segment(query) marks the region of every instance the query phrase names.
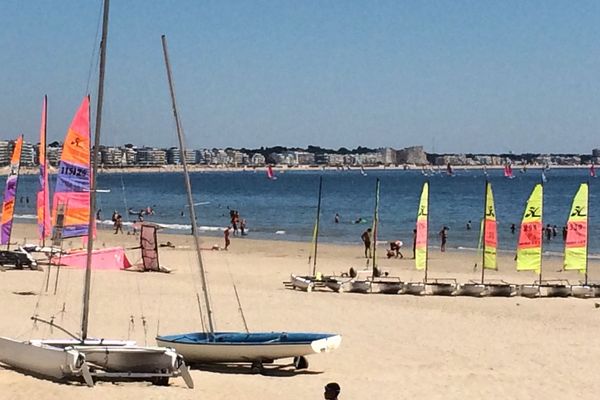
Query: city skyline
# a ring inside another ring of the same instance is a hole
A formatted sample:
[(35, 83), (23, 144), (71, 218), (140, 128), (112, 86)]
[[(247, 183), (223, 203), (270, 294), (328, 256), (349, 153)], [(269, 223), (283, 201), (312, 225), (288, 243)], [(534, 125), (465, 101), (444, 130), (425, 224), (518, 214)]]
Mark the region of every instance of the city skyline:
[[(421, 144), (431, 153), (586, 153), (599, 146), (596, 139), (600, 124), (600, 84), (595, 74), (600, 68), (599, 2), (519, 2), (515, 0), (499, 3), (446, 2), (410, 3), (383, 1), (376, 4), (339, 2), (223, 2), (210, 4), (182, 1), (177, 3), (113, 1), (109, 32), (103, 143), (110, 145), (130, 142), (169, 147), (176, 144), (159, 38), (162, 33), (168, 35), (179, 105), (190, 148), (275, 146), (304, 147), (310, 144), (331, 148), (364, 146), (401, 148)], [(2, 139), (12, 139), (23, 132), (29, 142), (36, 142), (43, 94), (49, 94), (48, 141), (62, 140), (74, 112), (82, 97), (95, 91), (97, 27), (101, 1), (31, 2), (7, 1), (0, 3), (0, 19), (4, 34), (0, 36), (3, 92), (0, 96), (0, 133)]]

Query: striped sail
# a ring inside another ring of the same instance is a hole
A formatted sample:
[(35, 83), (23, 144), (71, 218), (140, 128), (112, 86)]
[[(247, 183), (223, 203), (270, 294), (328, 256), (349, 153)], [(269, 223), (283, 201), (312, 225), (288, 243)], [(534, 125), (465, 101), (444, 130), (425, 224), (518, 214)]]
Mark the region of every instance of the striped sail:
[(83, 236), (87, 235), (90, 209), (90, 130), (89, 97), (85, 97), (71, 123), (64, 141), (53, 200), (53, 223), (56, 224), (57, 212), (59, 205), (65, 205), (63, 238)]
[(588, 229), (588, 183), (582, 183), (579, 188), (573, 200), (573, 201), (567, 224), (567, 235), (565, 243), (564, 266), (564, 270), (577, 270), (584, 273), (587, 267), (587, 251)]
[(41, 242), (51, 235), (51, 227), (49, 203), (49, 195), (48, 176), (46, 152), (46, 137), (47, 115), (47, 97), (44, 96), (40, 134), (39, 157), (40, 174), (39, 179), (39, 190), (37, 194), (37, 218), (39, 235)]
[(9, 174), (7, 178), (4, 192), (2, 210), (2, 215), (0, 219), (1, 228), (0, 239), (0, 244), (5, 245), (9, 244), (13, 224), (14, 210), (18, 181), (21, 153), (23, 140), (23, 136), (21, 134), (16, 141), (14, 149), (11, 157), (10, 170)]
[(521, 225), (520, 230), (517, 252), (517, 270), (522, 271), (531, 270), (540, 273), (541, 269), (543, 226), (542, 222), (543, 208), (543, 188), (542, 184), (536, 184), (528, 200)]
[(427, 264), (427, 251), (428, 229), (428, 207), (429, 183), (425, 181), (422, 191), (417, 215), (415, 247), (415, 267), (420, 270), (425, 269)]
[(496, 214), (492, 189), (492, 186), (490, 182), (486, 182), (485, 216), (484, 225), (484, 233), (483, 237), (484, 247), (483, 268), (492, 269), (497, 269), (497, 237)]

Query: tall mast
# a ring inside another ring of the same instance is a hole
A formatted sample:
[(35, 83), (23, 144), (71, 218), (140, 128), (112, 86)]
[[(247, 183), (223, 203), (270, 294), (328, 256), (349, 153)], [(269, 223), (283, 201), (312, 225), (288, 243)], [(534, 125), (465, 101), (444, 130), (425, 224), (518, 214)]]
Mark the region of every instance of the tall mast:
[(91, 276), (91, 270), (93, 246), (93, 233), (95, 221), (96, 197), (96, 181), (101, 128), (105, 69), (108, 27), (109, 7), (110, 0), (104, 0), (102, 31), (100, 47), (100, 60), (99, 71), (98, 94), (96, 109), (96, 113), (94, 145), (92, 149), (91, 158), (90, 193), (90, 206), (88, 230), (87, 251), (86, 267), (81, 328), (81, 337), (83, 341), (87, 338), (89, 319), (89, 307)]
[(428, 256), (429, 250), (428, 252), (429, 243), (428, 245), (429, 233), (428, 235), (429, 229), (429, 212), (430, 214), (429, 205), (430, 207), (429, 196), (430, 188), (429, 181), (427, 181), (427, 208), (426, 206), (427, 216), (426, 240), (425, 253), (425, 266), (424, 279), (424, 283), (427, 283), (428, 267)]
[(173, 113), (175, 120), (184, 173), (184, 177), (187, 195), (187, 199), (190, 212), (189, 214), (194, 238), (200, 271), (202, 286), (207, 313), (209, 330), (211, 335), (214, 333), (214, 326), (213, 313), (208, 293), (205, 270), (202, 262), (200, 241), (196, 227), (196, 218), (189, 175), (185, 153), (185, 144), (183, 131), (179, 117), (176, 103), (174, 85), (168, 54), (166, 36), (162, 34), (162, 45), (172, 104)]
[(321, 174), (319, 182), (318, 200), (317, 209), (317, 213), (315, 225), (314, 248), (313, 261), (312, 276), (314, 277), (316, 273), (317, 257), (318, 243), (319, 229), (320, 221), (321, 207), (322, 185), (323, 177)]
[(373, 239), (372, 262), (372, 276), (372, 281), (375, 275), (376, 263), (376, 254), (378, 222), (379, 193), (380, 183), (379, 178), (376, 179), (375, 198), (375, 202), (373, 222)]
[(588, 279), (589, 257), (589, 221), (590, 216), (589, 201), (589, 188), (590, 184), (588, 179), (587, 184), (586, 210), (586, 248), (585, 271), (585, 281), (584, 283), (587, 287), (588, 283)]
[(488, 186), (489, 182), (486, 178), (484, 189), (484, 209), (483, 216), (482, 239), (482, 250), (483, 248), (482, 257), (482, 264), (481, 284), (484, 284), (485, 265), (486, 245), (486, 228), (487, 206), (488, 208), (487, 200)]
[[(47, 202), (49, 198), (48, 194), (48, 190), (47, 167), (48, 169), (47, 160), (47, 141), (46, 143), (47, 135), (47, 95), (45, 95), (43, 105), (43, 119), (42, 123), (43, 129), (43, 150), (44, 158), (43, 162), (44, 168), (43, 176), (41, 178), (43, 182), (44, 188), (44, 192), (41, 194), (44, 198), (44, 204), (42, 212), (42, 247), (45, 247), (46, 227), (46, 217), (47, 219), (46, 210), (48, 206)], [(42, 160), (38, 160), (41, 164)]]

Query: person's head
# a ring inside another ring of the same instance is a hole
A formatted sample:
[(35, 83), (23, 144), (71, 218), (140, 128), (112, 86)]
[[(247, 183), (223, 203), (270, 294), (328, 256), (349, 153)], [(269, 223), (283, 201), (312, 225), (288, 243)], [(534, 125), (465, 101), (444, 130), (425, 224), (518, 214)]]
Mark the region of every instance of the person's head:
[(333, 400), (337, 399), (341, 389), (338, 383), (334, 382), (330, 382), (332, 383), (328, 383), (325, 387), (324, 398), (329, 400)]
[(368, 228), (367, 231), (368, 232), (370, 233), (372, 230), (371, 228)]

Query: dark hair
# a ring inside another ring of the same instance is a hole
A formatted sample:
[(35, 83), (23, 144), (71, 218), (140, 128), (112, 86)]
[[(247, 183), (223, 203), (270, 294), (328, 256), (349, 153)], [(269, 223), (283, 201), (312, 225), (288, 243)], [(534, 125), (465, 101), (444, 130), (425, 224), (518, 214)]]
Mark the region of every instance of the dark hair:
[(339, 384), (335, 382), (330, 382), (332, 383), (328, 383), (325, 387), (325, 390), (330, 391), (332, 391), (338, 394), (340, 393), (341, 389)]

